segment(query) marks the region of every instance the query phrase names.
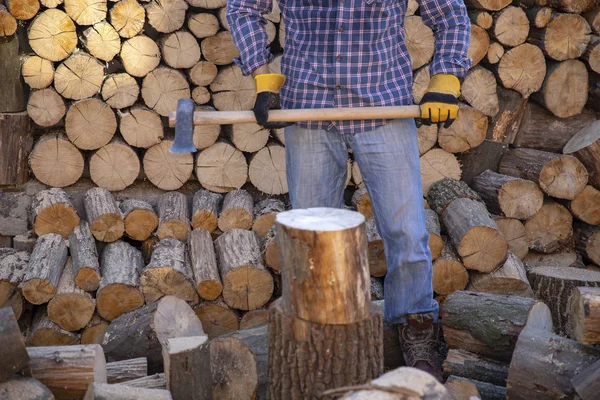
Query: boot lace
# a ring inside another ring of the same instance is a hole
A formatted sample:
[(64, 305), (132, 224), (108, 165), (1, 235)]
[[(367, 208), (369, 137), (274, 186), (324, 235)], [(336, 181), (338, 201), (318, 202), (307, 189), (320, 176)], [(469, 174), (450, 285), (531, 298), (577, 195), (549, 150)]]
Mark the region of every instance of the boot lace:
[(434, 354), (432, 350), (436, 348), (437, 342), (435, 336), (435, 331), (433, 327), (430, 327), (424, 330), (416, 330), (410, 327), (407, 327), (401, 331), (402, 339), (402, 348), (410, 360), (406, 360), (410, 366), (414, 366), (417, 362), (422, 361), (426, 362), (431, 365), (435, 365)]

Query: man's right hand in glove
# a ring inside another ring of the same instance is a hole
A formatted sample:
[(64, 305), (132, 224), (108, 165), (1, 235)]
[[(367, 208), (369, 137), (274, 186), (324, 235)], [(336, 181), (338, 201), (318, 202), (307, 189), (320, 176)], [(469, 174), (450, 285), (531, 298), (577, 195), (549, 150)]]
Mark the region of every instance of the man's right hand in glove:
[(267, 129), (277, 129), (292, 125), (294, 123), (282, 122), (267, 122), (269, 110), (280, 108), (280, 102), (279, 91), (285, 81), (285, 76), (280, 74), (264, 73), (257, 73), (254, 77), (257, 95), (253, 110), (256, 119), (259, 125)]

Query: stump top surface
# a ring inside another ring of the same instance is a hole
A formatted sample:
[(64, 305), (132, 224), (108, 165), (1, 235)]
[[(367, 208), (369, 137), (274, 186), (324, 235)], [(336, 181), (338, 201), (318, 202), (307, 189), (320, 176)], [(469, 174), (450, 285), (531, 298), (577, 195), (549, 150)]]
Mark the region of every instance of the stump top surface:
[(296, 209), (278, 213), (276, 217), (277, 222), (287, 227), (301, 230), (314, 231), (339, 231), (354, 228), (365, 222), (364, 216), (358, 212), (348, 210), (322, 207), (320, 208)]

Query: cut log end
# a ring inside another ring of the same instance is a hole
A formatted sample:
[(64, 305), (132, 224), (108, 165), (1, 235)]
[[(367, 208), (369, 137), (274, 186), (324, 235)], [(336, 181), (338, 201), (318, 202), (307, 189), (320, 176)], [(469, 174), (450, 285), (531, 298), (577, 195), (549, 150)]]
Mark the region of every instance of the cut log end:
[(211, 339), (225, 334), (237, 331), (239, 328), (239, 319), (237, 313), (221, 302), (217, 301), (199, 305), (195, 310), (196, 314), (202, 323), (203, 328), (207, 334)]
[(167, 238), (175, 238), (183, 242), (187, 241), (188, 235), (190, 231), (190, 227), (188, 223), (180, 220), (171, 220), (160, 224), (156, 232), (157, 237), (161, 240)]
[(109, 322), (128, 311), (141, 307), (144, 303), (144, 299), (143, 295), (138, 288), (119, 283), (113, 283), (99, 290), (97, 297), (97, 304), (98, 314)]
[(270, 273), (263, 269), (258, 269), (253, 266), (241, 266), (229, 271), (223, 278), (224, 283), (223, 296), (228, 305), (234, 308), (244, 310), (253, 310), (262, 307), (271, 298), (274, 288), (273, 279)]
[(56, 292), (56, 288), (51, 282), (46, 279), (35, 278), (21, 284), (21, 288), (23, 295), (30, 303), (38, 305), (46, 303), (51, 300), (54, 296)]
[(67, 238), (74, 228), (79, 225), (80, 221), (78, 214), (72, 205), (63, 203), (56, 203), (39, 211), (36, 215), (33, 227), (35, 233), (39, 236), (49, 233), (57, 233)]
[(191, 304), (196, 304), (198, 301), (198, 296), (195, 287), (184, 274), (171, 267), (159, 267), (155, 268), (147, 268), (141, 276), (140, 284), (146, 303), (149, 304), (158, 300), (165, 296), (173, 295)]
[(134, 240), (142, 241), (148, 239), (157, 227), (159, 221), (157, 216), (153, 211), (142, 209), (137, 209), (130, 212), (124, 220), (125, 228), (125, 233)]
[(103, 242), (113, 242), (122, 237), (125, 229), (124, 223), (121, 214), (109, 213), (101, 216), (93, 221), (90, 226), (90, 230), (96, 239)]

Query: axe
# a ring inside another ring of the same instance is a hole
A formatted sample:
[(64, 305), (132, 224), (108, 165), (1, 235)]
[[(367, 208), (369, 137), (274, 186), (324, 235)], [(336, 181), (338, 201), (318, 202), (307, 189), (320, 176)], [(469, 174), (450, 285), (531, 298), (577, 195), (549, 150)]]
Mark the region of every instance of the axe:
[[(190, 99), (179, 99), (176, 112), (171, 112), (169, 118), (169, 127), (175, 127), (175, 140), (169, 152), (176, 153), (188, 153), (197, 151), (193, 143), (193, 136), (194, 126), (207, 125), (220, 125), (250, 123), (257, 123), (253, 111), (210, 111), (194, 112), (194, 101)], [(333, 121), (350, 120), (419, 118), (421, 114), (419, 105), (411, 106), (393, 106), (342, 108), (301, 109), (269, 110), (269, 122)]]

